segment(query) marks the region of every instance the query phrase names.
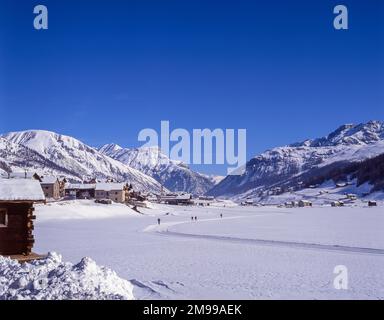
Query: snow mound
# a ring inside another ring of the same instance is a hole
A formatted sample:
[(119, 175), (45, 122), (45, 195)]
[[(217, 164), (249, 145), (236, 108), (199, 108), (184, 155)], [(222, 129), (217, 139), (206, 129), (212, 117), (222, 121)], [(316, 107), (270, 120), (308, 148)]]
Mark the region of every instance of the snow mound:
[(61, 255), (52, 252), (44, 259), (21, 264), (14, 260), (0, 256), (0, 300), (21, 300), (25, 299), (40, 300), (63, 300), (67, 299), (78, 300), (130, 300), (134, 299), (133, 293), (133, 286), (131, 282), (120, 278), (115, 272), (105, 267), (99, 266), (90, 258), (84, 258), (77, 264), (62, 261)]

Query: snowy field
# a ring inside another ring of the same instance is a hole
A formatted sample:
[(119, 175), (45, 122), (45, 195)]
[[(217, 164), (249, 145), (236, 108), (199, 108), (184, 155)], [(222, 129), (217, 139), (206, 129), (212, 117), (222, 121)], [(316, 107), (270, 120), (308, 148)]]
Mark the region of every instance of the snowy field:
[[(133, 296), (137, 299), (347, 299), (384, 299), (384, 206), (369, 208), (364, 206), (335, 208), (327, 207), (300, 208), (250, 207), (225, 206), (209, 207), (182, 207), (155, 205), (150, 209), (141, 209), (142, 215), (123, 205), (103, 205), (84, 200), (63, 202), (36, 206), (35, 252), (42, 253), (53, 251), (60, 253), (65, 261), (76, 263), (86, 256), (115, 271), (117, 275), (133, 284)], [(335, 290), (333, 283), (335, 276), (334, 269), (338, 264), (348, 267), (348, 290)], [(161, 226), (157, 225), (157, 218), (161, 218)], [(197, 221), (191, 221), (192, 216), (197, 217)]]

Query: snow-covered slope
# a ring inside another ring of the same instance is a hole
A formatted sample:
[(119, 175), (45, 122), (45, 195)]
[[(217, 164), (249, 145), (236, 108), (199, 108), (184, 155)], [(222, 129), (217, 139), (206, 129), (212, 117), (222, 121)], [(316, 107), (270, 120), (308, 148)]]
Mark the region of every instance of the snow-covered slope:
[(72, 176), (79, 178), (113, 178), (122, 181), (127, 181), (133, 184), (135, 189), (149, 191), (159, 191), (161, 187), (159, 183), (152, 178), (130, 167), (103, 154), (91, 147), (74, 138), (52, 132), (40, 130), (28, 130), (30, 131), (13, 132), (4, 134), (0, 147), (1, 157), (4, 163), (11, 164), (15, 167), (24, 168), (24, 166), (36, 168), (45, 168), (54, 169)]
[(166, 155), (162, 153), (158, 147), (152, 147), (132, 149), (123, 148), (115, 144), (107, 144), (99, 149), (100, 152), (113, 158), (154, 178), (168, 189), (172, 191), (184, 191), (196, 194), (204, 194), (216, 184), (212, 178), (193, 171), (186, 165), (180, 162), (169, 159)]
[(298, 187), (299, 177), (305, 173), (307, 178), (312, 174), (318, 173), (319, 168), (325, 167), (330, 168), (331, 164), (335, 168), (340, 165), (345, 166), (345, 163), (358, 162), (384, 153), (384, 123), (379, 121), (371, 121), (367, 123), (356, 125), (348, 124), (340, 127), (329, 135), (322, 138), (306, 141), (272, 149), (265, 152), (248, 161), (244, 175), (237, 176), (228, 176), (210, 191), (209, 193), (216, 196), (237, 196), (243, 193), (249, 194), (250, 191), (261, 192), (284, 185), (285, 186)]
[(6, 176), (7, 173), (12, 172), (19, 172), (26, 170), (31, 172), (35, 171), (44, 174), (64, 175), (72, 178), (76, 178), (70, 171), (58, 165), (31, 149), (17, 143), (12, 142), (0, 137), (0, 174)]

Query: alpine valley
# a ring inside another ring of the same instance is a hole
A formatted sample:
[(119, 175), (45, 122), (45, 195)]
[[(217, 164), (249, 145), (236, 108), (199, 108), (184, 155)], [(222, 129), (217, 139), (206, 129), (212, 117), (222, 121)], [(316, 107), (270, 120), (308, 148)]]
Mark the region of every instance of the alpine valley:
[(162, 187), (171, 191), (183, 191), (198, 195), (206, 194), (218, 197), (239, 200), (252, 198), (261, 201), (272, 195), (290, 193), (307, 188), (321, 185), (330, 181), (346, 183), (357, 188), (364, 185), (364, 194), (382, 192), (384, 187), (384, 121), (371, 121), (363, 124), (345, 124), (324, 137), (305, 141), (271, 149), (249, 160), (242, 175), (222, 177), (204, 175), (194, 171), (185, 164), (168, 158), (158, 147), (125, 148), (113, 143), (105, 145), (100, 148), (93, 148), (74, 138), (49, 131), (33, 130), (7, 133), (0, 136), (0, 174), (25, 170), (65, 176), (73, 180), (83, 180), (91, 178), (113, 178), (120, 181), (129, 181), (139, 190), (158, 193)]

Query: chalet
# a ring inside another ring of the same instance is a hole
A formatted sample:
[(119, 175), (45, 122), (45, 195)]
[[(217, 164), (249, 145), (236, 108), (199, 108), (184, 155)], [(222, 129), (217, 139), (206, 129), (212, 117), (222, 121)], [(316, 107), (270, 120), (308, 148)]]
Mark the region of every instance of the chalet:
[(40, 185), (39, 181), (26, 179), (0, 179), (0, 255), (5, 255), (10, 256), (14, 255), (25, 256), (31, 255), (34, 242), (34, 238), (32, 233), (33, 227), (33, 219), (35, 219), (33, 204), (37, 202), (44, 202), (45, 198)]
[(81, 184), (77, 183), (79, 184), (66, 184), (65, 189), (65, 196), (70, 197), (76, 199), (88, 199), (95, 198), (95, 194), (96, 184), (89, 184), (83, 183), (85, 184)]
[(123, 203), (126, 202), (128, 195), (128, 185), (125, 183), (114, 183), (110, 182), (112, 183), (97, 183), (95, 189), (95, 198), (98, 200), (105, 199), (109, 199), (115, 202)]
[(53, 176), (43, 176), (42, 175), (40, 184), (46, 198), (58, 200), (60, 197), (60, 183), (58, 178)]
[(298, 206), (301, 207), (312, 207), (312, 202), (311, 202), (307, 200), (301, 200), (298, 202)]

